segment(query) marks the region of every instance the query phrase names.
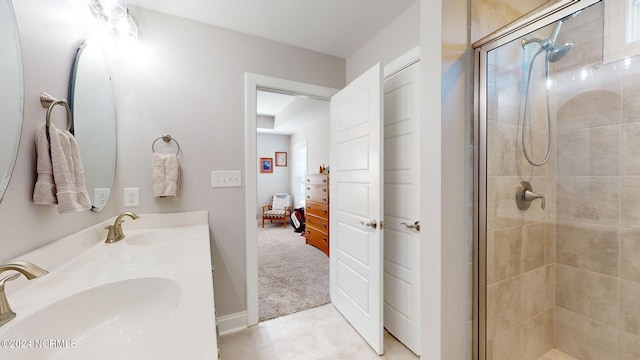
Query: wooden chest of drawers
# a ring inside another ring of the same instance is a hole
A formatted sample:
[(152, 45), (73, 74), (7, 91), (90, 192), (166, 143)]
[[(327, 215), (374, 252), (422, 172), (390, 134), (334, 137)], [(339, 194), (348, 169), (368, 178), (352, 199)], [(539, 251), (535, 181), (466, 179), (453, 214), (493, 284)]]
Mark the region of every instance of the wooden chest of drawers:
[(311, 174), (306, 177), (305, 233), (306, 241), (307, 244), (315, 246), (329, 256), (329, 174)]

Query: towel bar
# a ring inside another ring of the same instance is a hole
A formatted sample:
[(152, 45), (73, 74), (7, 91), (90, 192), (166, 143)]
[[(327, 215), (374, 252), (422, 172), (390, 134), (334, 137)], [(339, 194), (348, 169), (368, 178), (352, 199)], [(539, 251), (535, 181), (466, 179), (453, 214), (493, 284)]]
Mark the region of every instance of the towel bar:
[(179, 145), (178, 141), (171, 137), (171, 135), (167, 134), (163, 134), (163, 136), (157, 138), (153, 141), (152, 146), (152, 152), (155, 152), (155, 146), (157, 142), (158, 141), (162, 139), (164, 142), (168, 142), (172, 141), (176, 143), (177, 147), (177, 151), (176, 154), (177, 156), (180, 152), (180, 143)]
[(66, 99), (57, 99), (45, 92), (40, 93), (40, 100), (42, 107), (47, 108), (46, 119), (46, 126), (48, 130), (50, 123), (50, 117), (52, 109), (57, 105), (64, 105), (67, 112), (67, 126), (66, 130), (69, 131), (71, 130), (73, 123), (72, 115), (71, 110), (68, 103)]

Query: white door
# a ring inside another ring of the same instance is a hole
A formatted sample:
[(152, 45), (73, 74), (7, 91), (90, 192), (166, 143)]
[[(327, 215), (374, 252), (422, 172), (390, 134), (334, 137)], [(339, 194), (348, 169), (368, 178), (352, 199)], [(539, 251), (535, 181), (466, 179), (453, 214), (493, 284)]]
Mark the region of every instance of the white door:
[(415, 353), (419, 355), (420, 331), (419, 319), (420, 303), (420, 243), (418, 215), (420, 211), (419, 194), (419, 127), (419, 62), (384, 80), (384, 207), (385, 219), (384, 270), (384, 327), (393, 335)]
[(383, 274), (383, 233), (381, 227), (383, 199), (382, 174), (383, 151), (382, 134), (382, 67), (377, 64), (331, 98), (331, 136), (330, 225), (330, 291), (333, 304), (378, 354), (383, 354)]

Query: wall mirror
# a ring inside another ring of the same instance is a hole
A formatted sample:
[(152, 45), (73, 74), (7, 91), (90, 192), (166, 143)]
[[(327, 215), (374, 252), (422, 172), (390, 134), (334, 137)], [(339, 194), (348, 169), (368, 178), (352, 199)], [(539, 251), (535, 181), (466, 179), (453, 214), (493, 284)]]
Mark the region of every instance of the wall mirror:
[(72, 69), (69, 90), (69, 100), (73, 115), (73, 124), (72, 131), (77, 141), (82, 160), (87, 188), (92, 201), (92, 210), (101, 211), (106, 205), (110, 195), (114, 177), (116, 158), (116, 113), (111, 76), (107, 62), (100, 48), (85, 41), (78, 49)]
[(0, 127), (0, 201), (2, 200), (12, 174), (19, 147), (22, 125), (24, 96), (21, 51), (18, 30), (11, 0), (0, 0)]

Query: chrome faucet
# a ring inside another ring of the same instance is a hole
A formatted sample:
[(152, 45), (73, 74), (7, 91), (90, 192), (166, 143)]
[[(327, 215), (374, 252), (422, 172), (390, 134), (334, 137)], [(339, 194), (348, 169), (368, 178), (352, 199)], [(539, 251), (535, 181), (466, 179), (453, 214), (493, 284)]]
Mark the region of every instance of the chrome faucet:
[(113, 243), (121, 240), (125, 238), (122, 228), (122, 224), (124, 216), (129, 216), (134, 220), (139, 219), (139, 216), (134, 213), (130, 212), (124, 212), (119, 215), (115, 220), (114, 225), (110, 225), (104, 228), (108, 230), (107, 240), (106, 238), (105, 243)]
[(17, 279), (22, 274), (29, 280), (39, 277), (48, 273), (47, 271), (29, 262), (20, 260), (8, 262), (0, 265), (0, 273), (11, 270), (19, 272), (0, 279), (0, 327), (16, 317), (16, 313), (11, 308), (6, 297), (5, 290), (5, 282)]

